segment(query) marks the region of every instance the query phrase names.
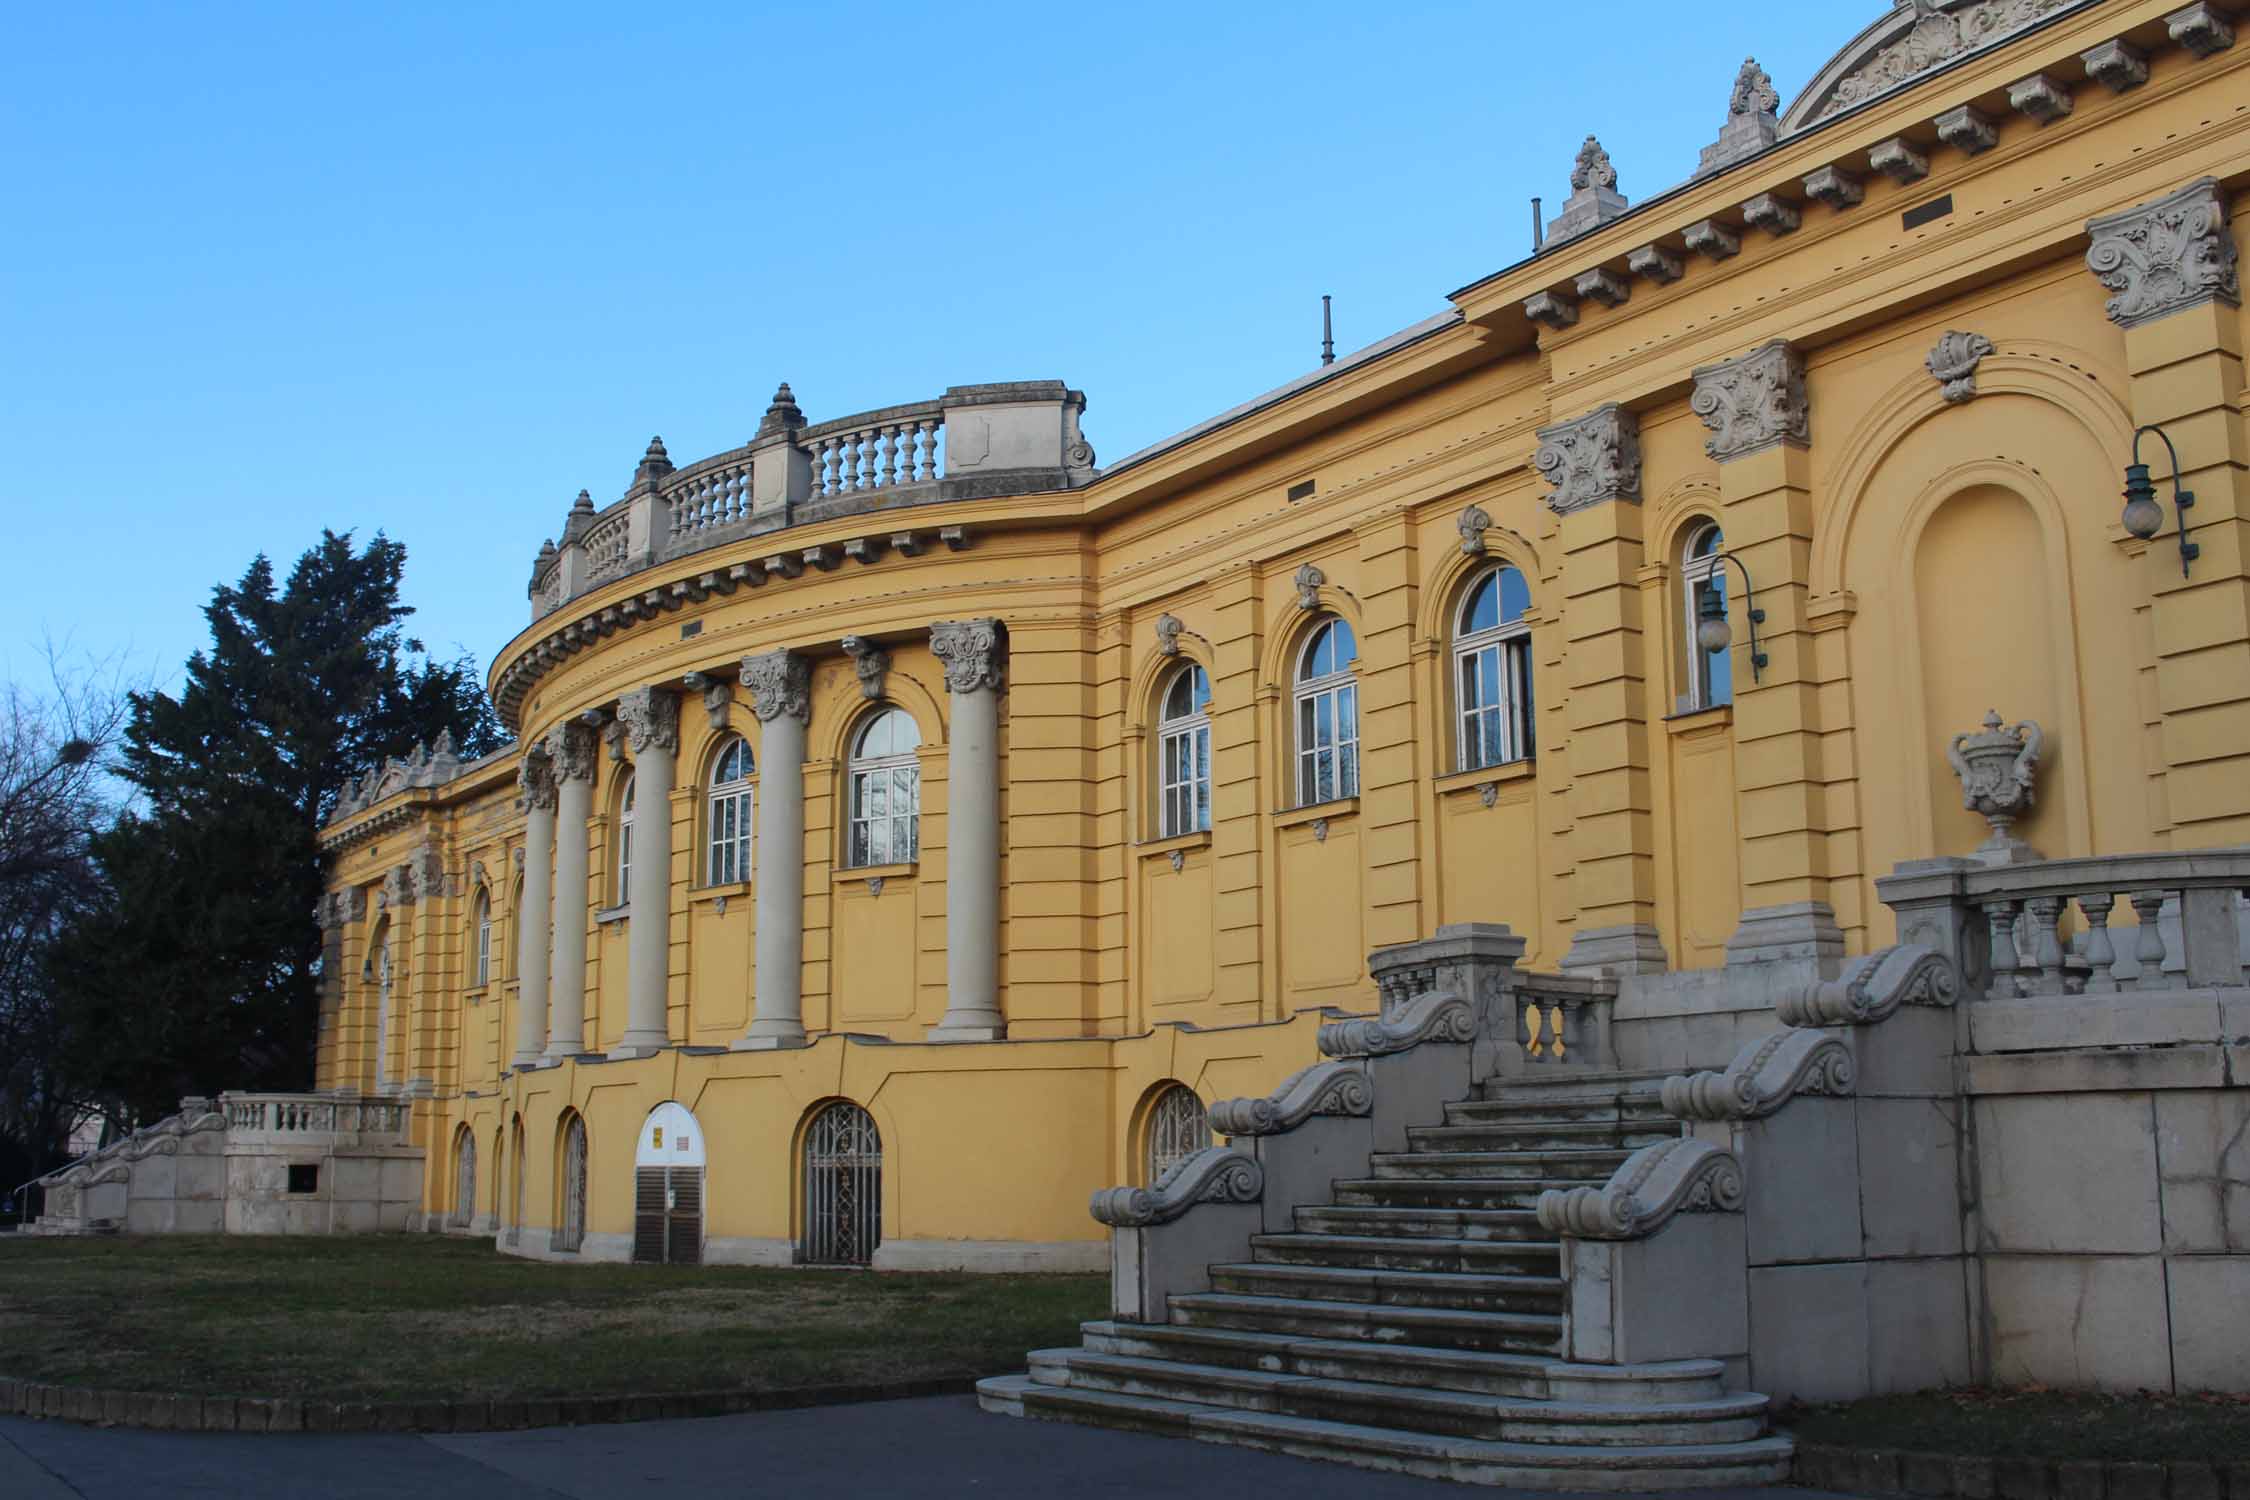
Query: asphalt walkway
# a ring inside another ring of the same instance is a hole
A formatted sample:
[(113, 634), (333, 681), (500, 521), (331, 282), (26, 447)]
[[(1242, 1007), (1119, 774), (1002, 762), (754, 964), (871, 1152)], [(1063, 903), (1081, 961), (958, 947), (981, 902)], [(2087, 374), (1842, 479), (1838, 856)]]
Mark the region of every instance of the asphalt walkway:
[[(691, 1494), (799, 1499), (810, 1495), (1075, 1500), (1104, 1496), (1163, 1496), (1170, 1500), (1241, 1500), (1244, 1495), (1286, 1495), (1295, 1500), (1426, 1500), (1475, 1494), (1458, 1486), (1199, 1442), (982, 1414), (966, 1396), (747, 1414), (709, 1419), (467, 1435), (241, 1435), (93, 1428), (65, 1422), (0, 1418), (0, 1500), (136, 1500), (149, 1496), (235, 1500), (333, 1500), (401, 1496), (419, 1500), (614, 1500), (618, 1497)], [(1703, 1492), (1814, 1500), (1814, 1490)]]

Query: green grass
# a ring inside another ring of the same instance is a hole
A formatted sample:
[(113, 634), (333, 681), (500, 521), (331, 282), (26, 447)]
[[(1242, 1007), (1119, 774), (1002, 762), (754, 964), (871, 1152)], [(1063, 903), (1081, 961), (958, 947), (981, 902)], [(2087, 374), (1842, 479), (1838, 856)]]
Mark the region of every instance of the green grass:
[(1107, 1279), (1098, 1276), (921, 1274), (554, 1264), (500, 1255), (483, 1242), (405, 1235), (309, 1238), (190, 1236), (53, 1239), (0, 1236), (0, 1375), (112, 1389), (362, 1401), (499, 1399), (781, 1388), (988, 1375), (1022, 1368), (1025, 1350), (1077, 1342), (1077, 1323), (1105, 1312)]
[(1799, 1406), (1775, 1416), (1803, 1443), (1976, 1457), (2157, 1462), (2185, 1458), (2224, 1463), (2250, 1461), (2250, 1396), (2213, 1394), (2169, 1395), (2146, 1392), (2122, 1395), (2029, 1388), (2010, 1390), (1967, 1388), (1882, 1397), (1831, 1405)]

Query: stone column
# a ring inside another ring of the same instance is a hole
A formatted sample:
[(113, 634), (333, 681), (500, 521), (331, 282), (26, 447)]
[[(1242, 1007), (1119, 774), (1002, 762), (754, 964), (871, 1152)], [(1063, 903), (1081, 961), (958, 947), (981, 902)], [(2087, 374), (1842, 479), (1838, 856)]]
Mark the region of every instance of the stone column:
[(2250, 486), (2250, 442), (2235, 403), (2245, 384), (2244, 356), (2239, 328), (2239, 253), (2230, 232), (2225, 190), (2206, 177), (2147, 204), (2089, 221), (2087, 264), (2112, 294), (2105, 311), (2122, 331), (2131, 417), (2136, 426), (2160, 424), (2178, 451), (2182, 483), (2196, 498), (2185, 517), (2198, 555), (2183, 574), (2169, 455), (2153, 433), (2140, 444), (2165, 514), (2160, 532), (2139, 549), (2152, 612), (2157, 702), (2161, 704), (2166, 799), (2174, 849), (2209, 848), (2250, 840), (2250, 686)]
[(672, 808), (678, 738), (679, 698), (672, 690), (651, 686), (633, 689), (621, 695), (616, 711), (634, 758), (634, 808), (632, 814), (632, 857), (626, 894), (630, 906), (627, 961), (627, 1027), (611, 1057), (645, 1056), (669, 1044), (668, 1017)]
[(551, 757), (543, 743), (526, 746), (519, 768), (519, 804), (526, 812), (522, 909), (518, 914), (518, 1021), (512, 1068), (535, 1067), (541, 1059), (547, 1028), (550, 969), (550, 908), (556, 820), (557, 786)]
[(591, 817), (596, 759), (596, 735), (589, 723), (568, 722), (548, 737), (548, 747), (558, 780), (557, 841), (555, 867), (552, 997), (545, 1055), (557, 1061), (584, 1050), (585, 993), (589, 878), (588, 828)]
[(760, 1050), (803, 1045), (806, 1035), (802, 1020), (804, 857), (804, 764), (809, 713), (809, 665), (806, 659), (784, 649), (743, 658), (738, 673), (762, 727), (756, 804), (755, 929), (755, 990), (753, 1018), (745, 1036), (733, 1043), (734, 1050)]
[[(1695, 370), (1690, 407), (1713, 433), (1705, 447), (1720, 469), (1724, 547), (1745, 565), (1756, 588), (1755, 601), (1743, 596), (1741, 571), (1726, 564), (1733, 661), (1733, 728), (1741, 847), (1742, 917), (1726, 948), (1728, 968), (1756, 965), (1766, 978), (1791, 983), (1834, 977), (1843, 955), (1843, 936), (1830, 902), (1817, 668), (1806, 623), (1807, 580), (1800, 571), (1812, 548), (1808, 403), (1803, 358), (1793, 346), (1777, 339), (1738, 358)], [(1753, 606), (1765, 612), (1758, 645), (1768, 658), (1763, 669), (1752, 669), (1748, 613)]]
[(939, 1025), (927, 1034), (932, 1041), (999, 1040), (1007, 1033), (997, 994), (999, 872), (998, 779), (998, 704), (1003, 652), (999, 621), (989, 618), (934, 623), (930, 648), (944, 666), (951, 708), (948, 742), (947, 881), (947, 948), (948, 1008)]
[(1561, 966), (1566, 972), (1659, 973), (1668, 965), (1656, 923), (1656, 896), (1645, 648), (1637, 576), (1644, 560), (1638, 418), (1612, 403), (1575, 419), (1540, 429), (1535, 465), (1554, 488), (1546, 502), (1560, 517), (1561, 581), (1566, 648), (1566, 745), (1560, 747), (1568, 762), (1576, 813), (1571, 834), (1576, 927)]

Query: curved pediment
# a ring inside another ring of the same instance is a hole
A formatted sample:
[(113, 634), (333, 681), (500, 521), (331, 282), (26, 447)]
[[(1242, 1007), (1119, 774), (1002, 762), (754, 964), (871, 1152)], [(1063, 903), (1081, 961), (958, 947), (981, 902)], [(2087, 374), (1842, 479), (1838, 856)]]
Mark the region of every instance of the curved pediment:
[(1780, 121), (1783, 137), (1805, 129), (1864, 101), (1892, 91), (1957, 58), (1998, 43), (2048, 16), (2096, 2), (2092, 0), (1896, 0), (1890, 11), (1861, 32), (1814, 76)]

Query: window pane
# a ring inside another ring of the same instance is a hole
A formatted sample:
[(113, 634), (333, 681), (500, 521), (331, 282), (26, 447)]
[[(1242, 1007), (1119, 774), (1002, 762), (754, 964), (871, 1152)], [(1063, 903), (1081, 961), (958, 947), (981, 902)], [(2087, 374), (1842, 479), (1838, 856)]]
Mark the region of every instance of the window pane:
[(1349, 624), (1340, 618), (1331, 622), (1334, 666), (1332, 670), (1345, 670), (1356, 655), (1356, 640)]
[(1499, 613), (1502, 622), (1511, 622), (1520, 618), (1527, 612), (1529, 605), (1528, 585), (1520, 571), (1511, 567), (1502, 569), (1498, 576), (1500, 599)]
[(1461, 633), (1466, 634), (1495, 627), (1500, 621), (1496, 576), (1488, 574), (1472, 591), (1463, 609), (1459, 627)]

